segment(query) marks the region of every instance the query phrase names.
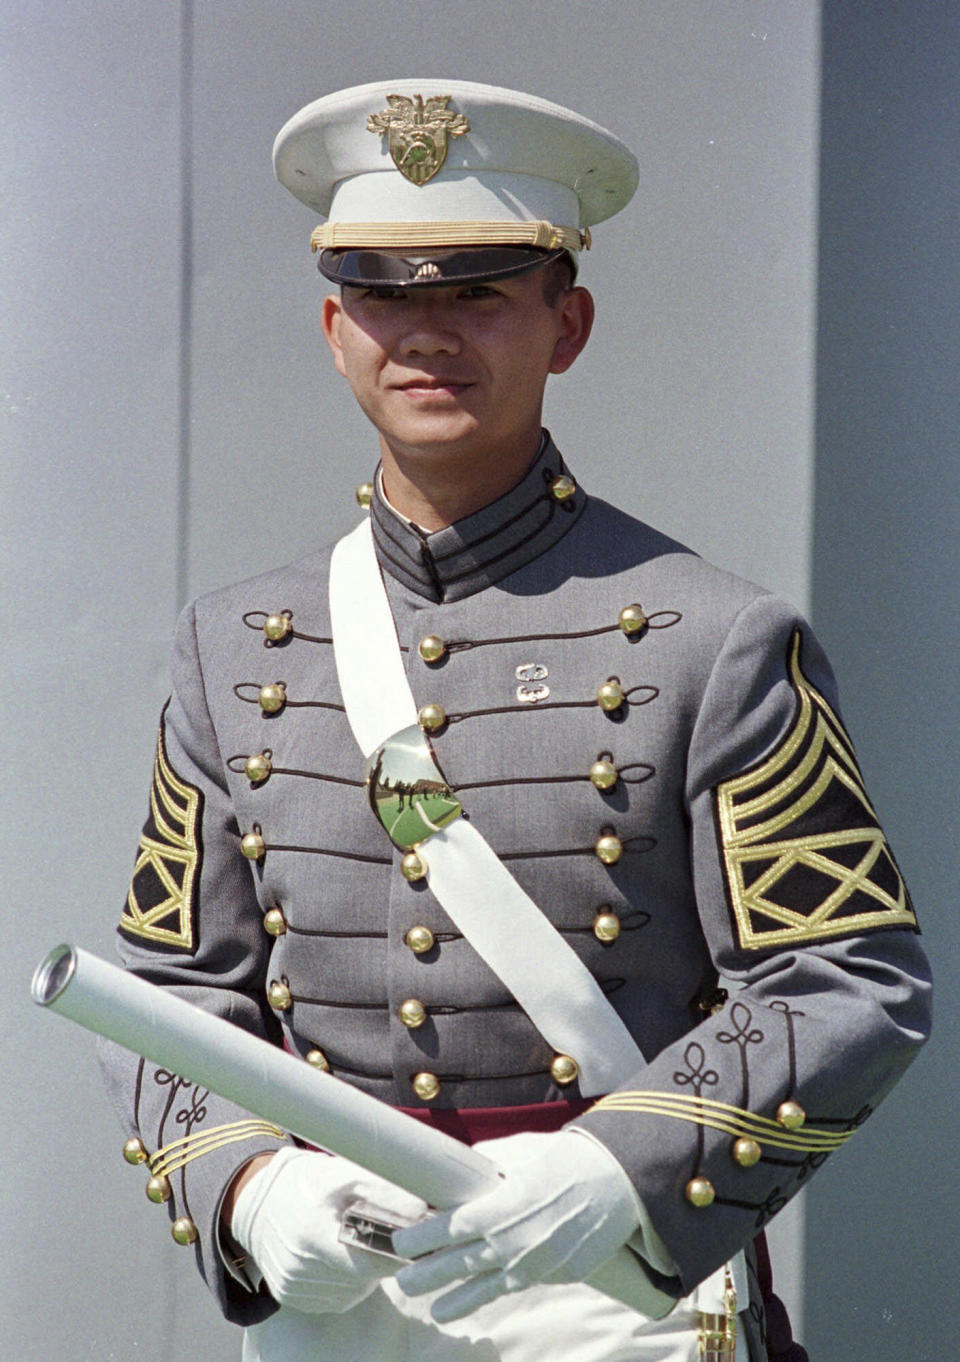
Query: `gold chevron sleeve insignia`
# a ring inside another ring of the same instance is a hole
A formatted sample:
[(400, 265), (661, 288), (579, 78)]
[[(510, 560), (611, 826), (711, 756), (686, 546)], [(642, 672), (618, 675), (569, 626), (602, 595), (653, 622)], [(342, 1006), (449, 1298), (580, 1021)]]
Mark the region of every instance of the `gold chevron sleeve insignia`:
[(793, 723), (774, 751), (757, 765), (715, 789), (715, 812), (725, 884), (741, 947), (751, 951), (841, 937), (884, 928), (918, 926), (909, 895), (865, 789), (851, 742), (838, 716), (801, 670), (802, 631), (795, 628), (788, 648), (788, 674), (798, 702)]
[(201, 859), (200, 822), (203, 797), (201, 791), (180, 778), (170, 765), (165, 742), (165, 711), (161, 718), (150, 798), (150, 811), (142, 833), (127, 899), (118, 929), (127, 936), (152, 942), (168, 949), (192, 952), (195, 947), (195, 901)]

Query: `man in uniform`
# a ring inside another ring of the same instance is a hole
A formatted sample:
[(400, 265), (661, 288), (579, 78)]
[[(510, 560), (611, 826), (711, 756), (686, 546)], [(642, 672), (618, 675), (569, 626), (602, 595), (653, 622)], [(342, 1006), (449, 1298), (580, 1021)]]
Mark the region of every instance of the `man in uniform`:
[[(929, 986), (912, 906), (863, 784), (826, 661), (808, 625), (770, 593), (709, 566), (688, 549), (585, 493), (540, 422), (546, 377), (569, 370), (589, 338), (594, 304), (574, 278), (592, 226), (626, 206), (637, 184), (636, 160), (619, 140), (579, 115), (527, 95), (457, 81), (400, 81), (343, 91), (308, 106), (282, 129), (274, 153), (280, 181), (327, 220), (313, 236), (322, 274), (340, 288), (324, 301), (323, 326), (334, 361), (379, 434), (380, 465), (362, 497), (370, 516), (335, 548), (191, 604), (176, 633), (172, 696), (161, 717), (150, 810), (119, 932), (125, 964), (358, 1088), (485, 1149), (506, 1174), (497, 1189), (444, 1214), (155, 1066), (109, 1051), (110, 1085), (129, 1131), (128, 1159), (150, 1164), (149, 1196), (170, 1206), (175, 1240), (191, 1248), (225, 1315), (245, 1326), (244, 1359), (436, 1358), (438, 1362), (728, 1358), (760, 1362), (769, 1355), (753, 1239), (813, 1171), (850, 1138), (902, 1072), (928, 1030)], [(583, 1280), (626, 1244), (644, 1278), (679, 1299), (667, 1317), (655, 1321)], [(397, 1223), (397, 1259), (340, 1242), (342, 1210), (360, 1198)]]

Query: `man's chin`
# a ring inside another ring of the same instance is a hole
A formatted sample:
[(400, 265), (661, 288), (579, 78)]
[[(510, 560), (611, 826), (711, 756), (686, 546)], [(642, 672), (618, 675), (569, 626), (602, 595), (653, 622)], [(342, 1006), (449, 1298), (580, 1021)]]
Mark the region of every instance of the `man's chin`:
[(392, 449), (409, 457), (430, 458), (452, 457), (459, 453), (471, 453), (485, 444), (481, 424), (469, 417), (468, 419), (440, 420), (411, 423), (387, 430), (380, 428), (381, 437)]

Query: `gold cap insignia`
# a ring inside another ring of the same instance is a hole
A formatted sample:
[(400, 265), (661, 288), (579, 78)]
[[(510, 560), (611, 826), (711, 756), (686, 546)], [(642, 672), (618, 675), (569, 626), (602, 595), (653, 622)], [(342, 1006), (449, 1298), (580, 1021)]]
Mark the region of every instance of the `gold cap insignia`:
[(422, 186), (438, 173), (446, 159), (449, 137), (463, 135), (470, 130), (466, 117), (449, 110), (447, 106), (452, 96), (442, 95), (425, 98), (419, 94), (409, 97), (398, 94), (387, 95), (388, 109), (369, 116), (366, 125), (367, 130), (381, 136), (388, 135), (388, 147), (392, 160), (402, 175), (415, 185)]

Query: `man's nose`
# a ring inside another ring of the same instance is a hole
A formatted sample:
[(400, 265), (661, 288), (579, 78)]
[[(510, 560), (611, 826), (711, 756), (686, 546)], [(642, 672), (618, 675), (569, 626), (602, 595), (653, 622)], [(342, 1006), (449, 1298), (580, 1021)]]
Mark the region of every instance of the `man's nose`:
[(400, 339), (400, 346), (405, 355), (459, 354), (461, 347), (460, 336), (443, 309), (426, 301), (414, 305), (407, 320), (407, 324)]

